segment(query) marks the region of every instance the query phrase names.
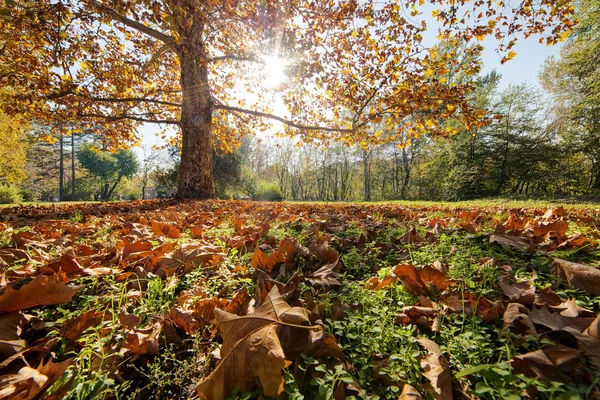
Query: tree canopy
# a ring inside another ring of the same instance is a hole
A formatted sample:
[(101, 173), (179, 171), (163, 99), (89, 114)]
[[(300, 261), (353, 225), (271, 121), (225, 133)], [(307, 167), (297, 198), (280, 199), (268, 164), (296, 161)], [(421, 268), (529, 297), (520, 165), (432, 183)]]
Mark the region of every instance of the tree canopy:
[(25, 154), (26, 147), (22, 131), (19, 127), (15, 126), (13, 119), (3, 113), (0, 112), (0, 183), (6, 183), (11, 184), (20, 182), (28, 177), (25, 170), (26, 160)]
[(134, 153), (129, 150), (121, 149), (114, 154), (100, 150), (96, 147), (92, 145), (82, 147), (78, 154), (79, 163), (92, 175), (98, 178), (101, 182), (100, 193), (99, 195), (101, 200), (109, 200), (121, 179), (132, 177), (137, 171), (139, 166)]
[[(452, 43), (481, 41), (490, 36), (500, 39), (497, 49), (505, 62), (515, 56), (514, 45), (519, 38), (535, 35), (549, 45), (565, 38), (573, 23), (574, 8), (570, 0), (522, 1), (517, 7), (504, 1), (435, 0), (426, 5), (424, 0), (393, 1), (319, 0), (300, 1), (176, 0), (1, 0), (0, 5), (0, 84), (10, 88), (3, 106), (10, 115), (17, 113), (59, 130), (64, 122), (77, 120), (80, 126), (94, 126), (103, 142), (111, 147), (137, 141), (136, 127), (148, 122), (176, 127), (181, 134), (182, 156), (178, 187), (179, 197), (214, 197), (212, 150), (216, 147), (229, 150), (238, 145), (243, 135), (266, 128), (271, 120), (285, 124), (287, 134), (328, 143), (335, 140), (367, 146), (427, 134), (444, 137), (458, 131), (443, 122), (454, 117), (467, 129), (486, 124), (485, 111), (474, 108), (470, 97), (475, 85), (473, 78), (451, 83), (442, 78), (449, 69), (472, 77), (482, 68), (477, 57), (463, 65), (448, 64), (454, 53), (452, 47), (442, 52), (425, 40), (428, 22), (435, 18), (440, 38)], [(268, 83), (276, 66), (285, 69), (285, 81)], [(279, 98), (288, 111), (282, 114), (273, 107), (273, 98)], [(382, 135), (374, 126), (383, 123), (395, 134)], [(475, 55), (483, 50), (479, 44), (469, 48)]]

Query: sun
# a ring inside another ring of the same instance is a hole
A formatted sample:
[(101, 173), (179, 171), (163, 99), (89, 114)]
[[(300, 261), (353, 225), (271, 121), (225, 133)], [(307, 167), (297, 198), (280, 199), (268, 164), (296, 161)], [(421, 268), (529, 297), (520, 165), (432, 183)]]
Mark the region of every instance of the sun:
[(265, 80), (270, 86), (275, 86), (281, 83), (285, 80), (286, 76), (285, 72), (285, 68), (287, 64), (286, 60), (280, 58), (276, 56), (266, 56), (263, 58), (264, 62), (264, 66)]

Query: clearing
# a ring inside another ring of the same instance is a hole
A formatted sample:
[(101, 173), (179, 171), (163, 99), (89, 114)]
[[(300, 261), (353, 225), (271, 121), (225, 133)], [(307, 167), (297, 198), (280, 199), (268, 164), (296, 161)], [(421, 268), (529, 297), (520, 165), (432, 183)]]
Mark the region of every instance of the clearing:
[(196, 397), (211, 399), (275, 397), (317, 399), (366, 398), (370, 399), (469, 398), (494, 399), (540, 398), (544, 399), (599, 398), (600, 364), (600, 205), (547, 207), (508, 204), (334, 204), (225, 201), (185, 202), (158, 200), (115, 203), (9, 207), (0, 209), (0, 399), (100, 399), (104, 398), (173, 399)]

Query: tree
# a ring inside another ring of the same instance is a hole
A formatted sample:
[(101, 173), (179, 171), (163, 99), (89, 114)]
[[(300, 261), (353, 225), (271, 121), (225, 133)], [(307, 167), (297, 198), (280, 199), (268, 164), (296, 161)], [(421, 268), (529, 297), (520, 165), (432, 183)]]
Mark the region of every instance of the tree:
[(26, 161), (26, 147), (22, 131), (16, 125), (12, 119), (3, 113), (0, 113), (0, 184), (5, 183), (12, 184), (19, 183), (28, 177), (25, 171)]
[(600, 192), (600, 30), (600, 9), (596, 0), (579, 0), (577, 14), (579, 21), (573, 33), (572, 37), (561, 50), (559, 59), (552, 57), (547, 60), (540, 75), (542, 86), (553, 95), (555, 117), (553, 125), (555, 130), (560, 134), (564, 142), (564, 146), (570, 148), (572, 152), (582, 152), (591, 164), (591, 171), (588, 185), (592, 189)]
[[(468, 127), (483, 124), (484, 114), (470, 106), (471, 81), (449, 87), (439, 77), (446, 73), (445, 55), (423, 44), (423, 33), (428, 26), (419, 9), (424, 0), (397, 1), (355, 0), (264, 1), (234, 0), (1, 0), (0, 5), (0, 85), (9, 87), (11, 101), (2, 104), (8, 113), (22, 113), (49, 126), (51, 121), (75, 121), (97, 127), (104, 143), (114, 146), (136, 140), (135, 127), (142, 122), (172, 125), (180, 131), (182, 155), (178, 184), (179, 197), (210, 198), (215, 194), (212, 172), (213, 146), (231, 150), (246, 133), (266, 128), (265, 121), (276, 120), (287, 126), (286, 132), (308, 141), (378, 144), (385, 139), (367, 128), (387, 118), (394, 127), (415, 137), (427, 132), (439, 137), (450, 134), (437, 119), (458, 118)], [(433, 14), (440, 24), (440, 37), (452, 42), (482, 40), (487, 36), (504, 37), (498, 48), (505, 62), (516, 55), (512, 48), (520, 35), (539, 34), (549, 45), (561, 39), (563, 31), (571, 29), (574, 9), (569, 1), (523, 2), (516, 8), (491, 1), (439, 0)], [(291, 114), (289, 118), (274, 115), (268, 99), (273, 98), (273, 86)], [(285, 64), (286, 81), (280, 85), (264, 84), (267, 79)], [(468, 75), (477, 72), (481, 65), (475, 62), (460, 67)], [(392, 134), (385, 140), (398, 141)]]
[(148, 146), (144, 146), (142, 149), (142, 159), (143, 157), (139, 180), (141, 184), (141, 199), (144, 200), (146, 199), (146, 192), (153, 172), (159, 164), (161, 154), (156, 150)]
[(78, 155), (78, 159), (82, 166), (92, 175), (98, 178), (101, 184), (99, 197), (101, 200), (108, 201), (122, 178), (131, 178), (137, 171), (138, 167), (138, 163), (134, 153), (129, 150), (121, 149), (114, 154), (109, 152), (103, 151), (93, 145), (89, 145), (81, 149)]

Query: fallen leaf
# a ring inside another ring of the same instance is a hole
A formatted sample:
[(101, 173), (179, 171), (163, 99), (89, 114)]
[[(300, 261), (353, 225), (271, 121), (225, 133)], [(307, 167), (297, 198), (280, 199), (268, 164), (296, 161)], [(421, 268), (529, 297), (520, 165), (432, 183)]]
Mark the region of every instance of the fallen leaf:
[(553, 258), (553, 274), (560, 280), (566, 280), (570, 286), (586, 291), (596, 296), (600, 296), (600, 269), (583, 264), (575, 263), (557, 258)]
[(536, 324), (545, 326), (553, 330), (559, 330), (568, 327), (577, 331), (582, 332), (590, 326), (593, 322), (595, 318), (578, 317), (574, 318), (564, 316), (557, 312), (551, 312), (547, 306), (544, 306), (539, 309), (535, 307), (528, 313), (532, 321)]
[(60, 330), (61, 336), (66, 339), (73, 341), (78, 340), (87, 329), (91, 327), (95, 327), (105, 320), (108, 315), (101, 311), (91, 310), (84, 313), (79, 316), (64, 322)]
[(454, 287), (457, 286), (457, 282), (452, 280), (445, 274), (430, 266), (426, 266), (421, 269), (416, 269), (412, 264), (400, 264), (393, 268), (393, 273), (403, 282), (407, 291), (416, 295), (430, 296), (442, 292), (450, 287)]
[(421, 366), (424, 370), (423, 375), (430, 381), (424, 387), (426, 392), (430, 394), (435, 400), (452, 400), (452, 392), (451, 375), (449, 363), (443, 355), (438, 345), (429, 339), (425, 338), (418, 338), (419, 344), (425, 348), (430, 354), (423, 357), (420, 361)]
[(7, 287), (0, 297), (0, 312), (6, 312), (15, 311), (34, 307), (42, 305), (50, 305), (66, 303), (70, 302), (77, 291), (79, 291), (83, 286), (68, 285), (64, 283), (64, 278), (60, 278), (60, 275), (49, 276), (39, 275), (16, 290), (11, 287)]
[(521, 249), (525, 249), (531, 253), (535, 252), (536, 247), (531, 239), (505, 234), (492, 234), (490, 237), (490, 242), (495, 243), (506, 249), (512, 248)]
[(518, 282), (511, 284), (509, 282), (509, 278), (505, 276), (506, 277), (501, 278), (498, 283), (500, 287), (504, 293), (508, 298), (510, 302), (515, 302), (527, 305), (533, 304), (536, 297), (535, 292), (536, 288), (533, 279), (525, 282)]
[(119, 352), (122, 354), (134, 353), (132, 354), (144, 354), (153, 355), (157, 354), (159, 346), (159, 337), (162, 330), (162, 323), (156, 320), (151, 326), (144, 328), (134, 328), (126, 332), (124, 341)]
[(152, 229), (155, 233), (169, 237), (175, 239), (181, 237), (181, 231), (177, 228), (175, 223), (162, 222), (151, 220)]
[(339, 276), (339, 273), (335, 272), (334, 269), (336, 266), (336, 264), (327, 264), (316, 271), (308, 274), (304, 274), (304, 278), (314, 284), (318, 284), (325, 287), (334, 286), (340, 286), (343, 284), (338, 280)]
[(560, 370), (568, 371), (573, 369), (579, 364), (580, 352), (572, 348), (557, 344), (543, 349), (520, 355), (515, 356), (512, 362), (515, 372), (523, 374), (527, 376), (536, 376), (546, 382), (559, 381), (567, 381), (570, 379), (560, 376)]
[(418, 391), (412, 386), (408, 384), (404, 384), (403, 389), (399, 397), (398, 396), (398, 400), (420, 400), (423, 398), (422, 397)]
[(534, 324), (529, 315), (528, 310), (523, 304), (515, 303), (509, 303), (505, 311), (503, 317), (503, 329), (509, 329), (516, 333), (524, 335), (527, 334), (537, 334)]
[(226, 258), (221, 247), (205, 244), (187, 244), (177, 249), (173, 253), (159, 258), (158, 265), (164, 269), (168, 276), (175, 275), (183, 275), (197, 268), (202, 265), (209, 264), (216, 264), (221, 262)]
[(319, 329), (319, 327), (309, 327), (308, 310), (297, 307), (291, 307), (284, 302), (275, 285), (261, 306), (256, 309), (255, 313), (244, 316), (239, 316), (216, 309), (215, 316), (223, 341), (220, 351), (221, 360), (213, 372), (196, 387), (198, 395), (202, 398), (213, 400), (227, 398), (237, 385), (239, 391), (252, 390), (256, 379), (260, 380), (265, 396), (275, 397), (282, 394), (285, 382), (282, 373), (283, 368), (291, 363), (285, 359), (285, 354), (279, 338), (279, 333), (284, 326), (294, 329)]

